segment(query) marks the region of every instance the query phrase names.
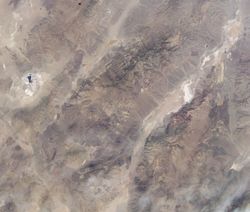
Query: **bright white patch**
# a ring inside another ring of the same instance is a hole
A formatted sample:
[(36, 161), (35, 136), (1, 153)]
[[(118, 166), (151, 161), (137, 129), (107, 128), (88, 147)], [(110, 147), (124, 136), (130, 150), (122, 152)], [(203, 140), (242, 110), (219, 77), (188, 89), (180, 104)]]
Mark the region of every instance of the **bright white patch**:
[(6, 70), (6, 65), (3, 63), (2, 65), (4, 70)]
[[(24, 91), (27, 96), (33, 96), (39, 89), (41, 87), (43, 83), (42, 78), (40, 74), (33, 74), (30, 73), (26, 74), (26, 75), (22, 77), (22, 79), (24, 86)], [(27, 77), (29, 76), (30, 74), (32, 78), (31, 77), (32, 82), (30, 83)]]
[(190, 80), (186, 81), (182, 84), (182, 89), (184, 93), (184, 99), (185, 103), (190, 103), (193, 98), (193, 93), (191, 87), (192, 81)]
[(233, 170), (237, 171), (237, 172), (239, 171), (244, 167), (249, 164), (250, 160), (250, 156), (248, 156), (249, 153), (247, 152), (243, 154), (234, 161), (230, 169)]
[(210, 61), (211, 60), (211, 56), (209, 54), (207, 57), (206, 55), (202, 61), (201, 67), (202, 71), (206, 63)]
[(241, 164), (233, 163), (233, 164), (230, 169), (233, 170), (237, 171), (237, 172), (241, 170), (243, 166)]
[(106, 10), (107, 14), (111, 14), (111, 10), (109, 9)]
[(227, 59), (232, 60), (232, 56), (231, 52), (230, 52), (226, 55)]
[(23, 19), (19, 13), (14, 12), (12, 13), (15, 20), (18, 21), (22, 21)]
[(227, 25), (224, 26), (224, 31), (227, 36), (226, 39), (227, 37), (226, 43), (227, 41), (229, 45), (232, 46), (235, 44), (239, 37), (241, 25), (240, 21), (236, 19), (234, 19), (229, 21), (228, 21)]

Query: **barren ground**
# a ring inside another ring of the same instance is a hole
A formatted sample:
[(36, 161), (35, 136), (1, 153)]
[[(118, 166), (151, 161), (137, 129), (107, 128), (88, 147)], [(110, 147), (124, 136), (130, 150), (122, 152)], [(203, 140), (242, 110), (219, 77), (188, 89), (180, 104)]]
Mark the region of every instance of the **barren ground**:
[(250, 18), (249, 14), (250, 4), (249, 0), (184, 0), (4, 0), (0, 0), (0, 110), (0, 212), (150, 212), (246, 212), (250, 210), (250, 147), (249, 143), (250, 131)]

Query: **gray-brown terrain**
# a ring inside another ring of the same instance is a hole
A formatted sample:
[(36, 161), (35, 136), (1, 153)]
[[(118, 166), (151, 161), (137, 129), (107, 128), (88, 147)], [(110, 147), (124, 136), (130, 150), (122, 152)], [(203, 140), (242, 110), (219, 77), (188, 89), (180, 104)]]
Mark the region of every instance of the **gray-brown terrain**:
[(250, 212), (250, 29), (250, 1), (245, 0), (0, 0), (0, 143), (0, 212), (205, 212)]

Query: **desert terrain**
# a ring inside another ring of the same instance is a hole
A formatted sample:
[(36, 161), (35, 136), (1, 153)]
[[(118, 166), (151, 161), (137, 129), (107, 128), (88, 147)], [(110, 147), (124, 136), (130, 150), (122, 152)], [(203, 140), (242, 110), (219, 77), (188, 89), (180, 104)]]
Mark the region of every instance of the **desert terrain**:
[(245, 0), (67, 0), (0, 0), (0, 119), (0, 212), (250, 212), (250, 12), (250, 1)]

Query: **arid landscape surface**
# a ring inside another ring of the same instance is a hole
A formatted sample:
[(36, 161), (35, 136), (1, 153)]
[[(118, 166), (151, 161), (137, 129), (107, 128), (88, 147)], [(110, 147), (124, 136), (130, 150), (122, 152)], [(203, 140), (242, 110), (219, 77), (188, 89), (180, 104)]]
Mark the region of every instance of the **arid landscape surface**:
[(244, 0), (0, 0), (0, 143), (0, 212), (250, 212), (250, 12), (250, 1)]

